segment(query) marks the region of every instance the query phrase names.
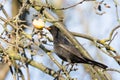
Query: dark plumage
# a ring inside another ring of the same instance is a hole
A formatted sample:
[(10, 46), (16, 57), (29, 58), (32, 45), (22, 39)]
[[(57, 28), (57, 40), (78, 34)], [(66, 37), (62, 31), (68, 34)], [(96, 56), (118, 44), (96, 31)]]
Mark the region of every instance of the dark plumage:
[(78, 52), (80, 51), (76, 48), (75, 47), (63, 34), (58, 28), (53, 25), (51, 25), (49, 30), (50, 32), (53, 36), (54, 42), (53, 40), (54, 45), (54, 49), (56, 54), (63, 60), (71, 63), (83, 63), (93, 65), (98, 66), (104, 69), (108, 68), (107, 67), (106, 65), (100, 63), (89, 59), (81, 55), (82, 54)]

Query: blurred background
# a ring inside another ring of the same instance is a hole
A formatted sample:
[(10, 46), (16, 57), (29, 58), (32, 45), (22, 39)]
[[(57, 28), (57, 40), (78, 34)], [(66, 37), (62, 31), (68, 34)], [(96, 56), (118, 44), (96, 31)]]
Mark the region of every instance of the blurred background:
[[(89, 35), (101, 40), (101, 39), (105, 39), (109, 37), (110, 33), (113, 29), (114, 28), (120, 24), (120, 4), (120, 0), (97, 0), (95, 1), (86, 1), (76, 6), (65, 10), (59, 11), (57, 12), (59, 16), (59, 17), (63, 18), (64, 24), (65, 24), (67, 29), (71, 31), (85, 34)], [(109, 66), (107, 67), (114, 68), (120, 70), (120, 67), (116, 61), (112, 58), (107, 55), (97, 48), (96, 47), (93, 43), (88, 40), (81, 38), (76, 37), (81, 44), (85, 47), (92, 57), (93, 59), (97, 61), (105, 64)], [(1, 2), (4, 6), (4, 8), (8, 13), (10, 17), (15, 16), (18, 12), (19, 8), (19, 4), (15, 1), (17, 0), (0, 0), (0, 4)], [(35, 60), (38, 62), (42, 63), (46, 66), (57, 71), (58, 70), (59, 70), (57, 66), (52, 62), (48, 56), (48, 55), (40, 50), (38, 50), (38, 55), (34, 56), (34, 60)], [(39, 80), (37, 79), (45, 80), (50, 79), (48, 80), (53, 80), (54, 78), (33, 67), (31, 65), (29, 69), (30, 71), (30, 79), (33, 80)], [(76, 71), (71, 72), (71, 74), (70, 75), (75, 78), (78, 78), (78, 80), (91, 80), (90, 76), (85, 70), (82, 64), (78, 64), (80, 65), (74, 66), (79, 69)], [(48, 0), (48, 2), (52, 5), (56, 6), (56, 8), (67, 7), (68, 7), (75, 4), (80, 2), (80, 0)], [(117, 52), (120, 56), (120, 29), (117, 29), (116, 32), (118, 32), (114, 39), (111, 43), (110, 46), (112, 46)], [(32, 27), (32, 20), (33, 14), (36, 14), (37, 12), (35, 9), (31, 8), (30, 7), (29, 14), (27, 15), (25, 15), (27, 22), (28, 20), (27, 24)], [(110, 71), (107, 72), (111, 75), (112, 80), (119, 80), (120, 78), (120, 73)], [(13, 80), (13, 76), (12, 75), (9, 71), (5, 80)], [(55, 54), (53, 54), (58, 61), (61, 62), (61, 58), (60, 60)], [(3, 30), (2, 25), (0, 25), (0, 30), (1, 28), (0, 32), (4, 31)], [(0, 16), (4, 17), (3, 13), (0, 10)], [(24, 67), (23, 69), (24, 75), (26, 75), (26, 71)], [(45, 45), (48, 47), (52, 49), (53, 49), (53, 46), (51, 46)], [(46, 26), (52, 25), (50, 23), (46, 23)], [(30, 33), (32, 32), (28, 30), (27, 32)], [(0, 24), (4, 23), (1, 21), (0, 21)], [(44, 2), (45, 2), (45, 0), (41, 0)], [(24, 79), (27, 80), (27, 77)], [(99, 3), (103, 1), (103, 3)], [(117, 5), (117, 9), (116, 7), (115, 5)], [(52, 43), (49, 44), (53, 45)], [(28, 55), (29, 57), (29, 54)]]

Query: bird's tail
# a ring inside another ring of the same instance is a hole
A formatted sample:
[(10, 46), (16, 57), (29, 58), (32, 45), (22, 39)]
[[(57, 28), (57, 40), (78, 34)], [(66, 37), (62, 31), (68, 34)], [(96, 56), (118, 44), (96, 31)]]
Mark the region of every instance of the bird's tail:
[(98, 62), (91, 60), (86, 58), (88, 64), (89, 64), (100, 67), (104, 69), (108, 68), (108, 66)]

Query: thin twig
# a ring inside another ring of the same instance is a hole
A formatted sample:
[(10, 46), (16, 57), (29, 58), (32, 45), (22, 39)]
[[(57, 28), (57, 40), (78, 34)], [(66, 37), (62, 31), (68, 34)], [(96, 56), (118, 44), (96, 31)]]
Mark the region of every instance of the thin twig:
[(76, 6), (83, 3), (83, 2), (88, 1), (96, 1), (94, 0), (83, 0), (71, 6), (64, 8), (58, 8), (60, 9), (56, 8), (54, 8), (52, 9), (59, 10), (65, 10)]
[(114, 3), (116, 8), (116, 17), (119, 24), (120, 24), (120, 19), (119, 14), (118, 3), (117, 4), (116, 0), (113, 0)]
[(104, 70), (107, 71), (114, 71), (120, 73), (120, 70), (115, 69), (111, 68)]
[(4, 8), (4, 7), (1, 3), (0, 6), (2, 6), (1, 9), (4, 14), (5, 15), (8, 20), (9, 18), (9, 17), (5, 9)]
[(113, 34), (115, 31), (116, 30), (119, 28), (120, 28), (120, 25), (116, 26), (118, 27), (113, 28), (113, 29), (110, 34), (109, 37), (109, 41), (111, 39)]
[(60, 70), (64, 71), (63, 72), (66, 76), (68, 80), (71, 80), (72, 79), (69, 74), (65, 67), (63, 65), (59, 64), (60, 63), (56, 60), (55, 59), (51, 54), (51, 52), (47, 52), (47, 53), (50, 58), (60, 69)]

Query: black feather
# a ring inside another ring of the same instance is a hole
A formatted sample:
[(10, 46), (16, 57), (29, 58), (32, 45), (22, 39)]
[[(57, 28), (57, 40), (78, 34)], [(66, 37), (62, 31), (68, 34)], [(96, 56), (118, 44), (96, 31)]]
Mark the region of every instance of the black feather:
[(71, 63), (83, 63), (93, 65), (98, 66), (104, 69), (108, 68), (107, 67), (107, 66), (103, 64), (89, 59), (83, 56), (82, 53), (81, 54), (77, 48), (75, 48), (75, 46), (65, 37), (67, 36), (63, 36), (65, 35), (55, 26), (53, 25), (49, 27), (52, 29), (49, 30), (53, 36), (54, 42), (53, 40), (54, 45), (54, 49), (56, 54), (63, 60)]

